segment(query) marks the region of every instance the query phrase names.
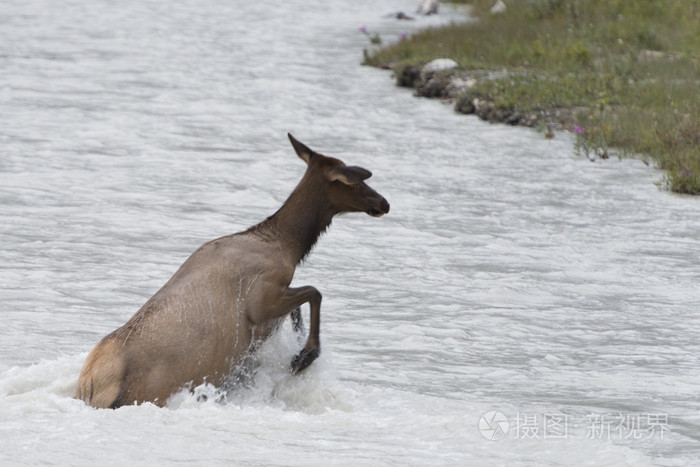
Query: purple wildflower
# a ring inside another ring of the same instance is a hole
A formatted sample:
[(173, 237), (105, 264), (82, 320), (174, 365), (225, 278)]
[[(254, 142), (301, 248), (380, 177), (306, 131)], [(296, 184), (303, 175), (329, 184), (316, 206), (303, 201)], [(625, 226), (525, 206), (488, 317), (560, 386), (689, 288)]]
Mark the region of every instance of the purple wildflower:
[(578, 134), (584, 134), (584, 129), (582, 127), (578, 126), (574, 126), (574, 132)]
[(409, 35), (405, 32), (403, 32), (398, 35), (399, 42), (405, 40), (408, 36)]
[(368, 33), (367, 27), (363, 25), (359, 29), (358, 27), (358, 31), (359, 31), (365, 34), (369, 34)]

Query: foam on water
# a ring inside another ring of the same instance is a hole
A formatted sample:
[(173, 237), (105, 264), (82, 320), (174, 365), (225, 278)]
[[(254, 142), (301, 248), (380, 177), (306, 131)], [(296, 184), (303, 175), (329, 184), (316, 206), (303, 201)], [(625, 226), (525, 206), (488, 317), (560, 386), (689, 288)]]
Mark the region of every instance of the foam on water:
[(290, 376), (285, 364), (299, 345), (295, 337), (288, 328), (264, 344), (252, 365), (253, 374), (247, 383), (226, 394), (208, 384), (174, 395), (163, 410), (151, 404), (126, 406), (114, 411), (95, 410), (72, 398), (77, 385), (77, 373), (86, 355), (67, 356), (22, 368), (15, 367), (0, 376), (0, 410), (7, 418), (0, 430), (3, 439), (12, 438), (14, 443), (0, 454), (6, 462), (73, 464), (141, 465), (190, 462), (201, 464), (290, 465), (321, 465), (472, 464), (495, 458), (504, 463), (510, 462), (566, 464), (572, 453), (590, 450), (584, 463), (591, 465), (646, 465), (649, 459), (629, 448), (588, 440), (562, 440), (554, 452), (545, 444), (533, 440), (509, 441), (499, 444), (485, 441), (475, 428), (477, 421), (474, 416), (490, 409), (485, 403), (425, 395), (409, 391), (342, 381), (324, 356), (301, 377)]

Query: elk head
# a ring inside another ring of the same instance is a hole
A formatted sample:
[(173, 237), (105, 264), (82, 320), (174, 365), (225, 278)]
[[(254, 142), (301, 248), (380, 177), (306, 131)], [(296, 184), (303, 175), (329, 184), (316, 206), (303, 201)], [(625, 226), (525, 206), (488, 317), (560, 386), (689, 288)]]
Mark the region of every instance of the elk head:
[(314, 151), (288, 134), (290, 140), (298, 156), (308, 165), (305, 177), (322, 185), (322, 190), (335, 214), (346, 212), (364, 212), (374, 217), (379, 217), (389, 212), (390, 206), (387, 200), (364, 182), (372, 175), (370, 171), (356, 166), (348, 166), (338, 159), (325, 156)]

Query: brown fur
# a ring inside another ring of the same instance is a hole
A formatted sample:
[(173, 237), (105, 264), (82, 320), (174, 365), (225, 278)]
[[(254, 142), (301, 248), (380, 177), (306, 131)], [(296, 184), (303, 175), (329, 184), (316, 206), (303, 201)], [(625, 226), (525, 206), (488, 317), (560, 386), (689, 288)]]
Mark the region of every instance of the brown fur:
[(359, 167), (347, 167), (342, 161), (316, 153), (289, 135), (296, 152), (308, 165), (305, 175), (285, 203), (273, 216), (243, 232), (214, 240), (204, 244), (191, 255), (172, 277), (125, 325), (103, 338), (88, 356), (80, 374), (77, 397), (94, 407), (115, 408), (125, 404), (151, 402), (162, 406), (173, 393), (189, 384), (196, 386), (205, 382), (220, 385), (255, 343), (267, 338), (285, 316), (306, 302), (310, 303), (310, 333), (305, 347), (292, 363), (292, 371), (302, 371), (318, 356), (320, 349), (319, 331), (321, 294), (312, 286), (289, 288), (296, 267), (308, 253), (336, 214), (343, 212), (364, 212), (377, 217), (389, 212), (389, 203), (363, 182), (371, 173)]

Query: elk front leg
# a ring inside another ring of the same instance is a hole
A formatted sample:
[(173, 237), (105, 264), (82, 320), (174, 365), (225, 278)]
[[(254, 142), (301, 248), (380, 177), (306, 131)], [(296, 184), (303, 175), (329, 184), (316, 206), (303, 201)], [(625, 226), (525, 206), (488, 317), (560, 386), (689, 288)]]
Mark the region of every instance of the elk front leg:
[(293, 323), (295, 313), (300, 312), (299, 307), (303, 304), (308, 302), (310, 306), (310, 329), (306, 344), (299, 354), (292, 359), (291, 366), (293, 373), (298, 373), (306, 368), (317, 358), (320, 353), (320, 306), (322, 297), (319, 291), (315, 288), (311, 286), (306, 286), (295, 288), (288, 288), (284, 293), (272, 312), (270, 317), (281, 317), (290, 312), (291, 309)]
[[(322, 297), (318, 290), (309, 286), (313, 291), (311, 297), (308, 301), (310, 305), (310, 329), (306, 344), (299, 354), (292, 359), (291, 366), (292, 372), (296, 374), (300, 372), (310, 365), (320, 354), (320, 306)], [(299, 324), (304, 325), (301, 321), (301, 317), (299, 314)], [(300, 311), (299, 309), (294, 311)]]
[(300, 333), (304, 331), (304, 327), (303, 320), (301, 314), (301, 309), (302, 308), (298, 307), (292, 311), (290, 316), (291, 318), (293, 329), (296, 333)]

